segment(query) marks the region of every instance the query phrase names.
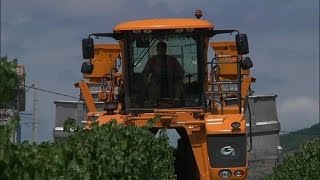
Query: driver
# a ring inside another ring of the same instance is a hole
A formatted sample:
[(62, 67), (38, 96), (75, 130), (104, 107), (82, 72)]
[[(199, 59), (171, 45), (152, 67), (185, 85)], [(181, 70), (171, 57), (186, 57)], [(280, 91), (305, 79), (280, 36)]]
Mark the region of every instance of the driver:
[(159, 99), (173, 99), (178, 100), (182, 98), (184, 71), (182, 67), (176, 58), (172, 56), (166, 54), (167, 50), (167, 44), (164, 42), (159, 42), (156, 46), (157, 54), (151, 57), (147, 62), (144, 68), (143, 73), (145, 75), (147, 87), (147, 91), (149, 99), (152, 103), (156, 103)]

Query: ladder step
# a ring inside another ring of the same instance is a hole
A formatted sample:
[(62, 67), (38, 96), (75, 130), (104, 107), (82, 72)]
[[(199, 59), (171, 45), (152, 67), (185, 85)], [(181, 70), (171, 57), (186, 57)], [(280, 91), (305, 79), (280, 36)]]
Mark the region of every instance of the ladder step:
[(222, 61), (219, 62), (215, 61), (217, 62), (213, 62), (213, 64), (236, 64), (238, 62), (234, 61), (236, 62), (228, 61), (230, 62), (226, 61), (220, 62)]
[(239, 91), (218, 91), (216, 92), (204, 92), (207, 94), (226, 94), (235, 93), (239, 93)]
[(238, 84), (238, 82), (230, 81), (224, 82), (221, 81), (217, 82), (209, 83), (212, 85), (218, 85), (223, 84), (221, 85), (226, 84)]

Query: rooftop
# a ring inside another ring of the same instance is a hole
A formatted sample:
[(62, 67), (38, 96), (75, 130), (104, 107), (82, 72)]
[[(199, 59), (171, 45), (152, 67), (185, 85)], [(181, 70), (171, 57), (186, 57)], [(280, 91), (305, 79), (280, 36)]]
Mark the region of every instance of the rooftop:
[(159, 19), (149, 19), (130, 21), (124, 22), (119, 24), (115, 26), (113, 30), (117, 32), (117, 31), (138, 30), (150, 30), (169, 29), (173, 29), (192, 28), (196, 29), (198, 28), (213, 29), (213, 24), (207, 20), (191, 18), (163, 18)]

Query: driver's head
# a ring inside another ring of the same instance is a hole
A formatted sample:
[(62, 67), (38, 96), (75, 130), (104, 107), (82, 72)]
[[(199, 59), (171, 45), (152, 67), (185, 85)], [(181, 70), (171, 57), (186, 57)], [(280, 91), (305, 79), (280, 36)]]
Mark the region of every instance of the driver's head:
[(156, 45), (157, 49), (157, 53), (160, 54), (166, 54), (167, 48), (167, 46), (165, 42), (161, 42), (157, 43), (157, 47)]

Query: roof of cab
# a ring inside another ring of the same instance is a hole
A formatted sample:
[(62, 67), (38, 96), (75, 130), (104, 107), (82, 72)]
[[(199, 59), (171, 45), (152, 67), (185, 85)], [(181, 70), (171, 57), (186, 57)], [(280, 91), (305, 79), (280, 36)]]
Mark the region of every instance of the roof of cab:
[(124, 22), (117, 25), (113, 28), (113, 31), (117, 32), (121, 31), (134, 30), (152, 30), (169, 29), (190, 28), (195, 28), (193, 29), (202, 28), (213, 29), (213, 24), (210, 22), (206, 20), (201, 19), (183, 18), (164, 18), (160, 19), (149, 19), (130, 21)]

